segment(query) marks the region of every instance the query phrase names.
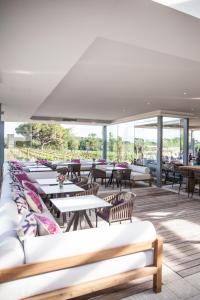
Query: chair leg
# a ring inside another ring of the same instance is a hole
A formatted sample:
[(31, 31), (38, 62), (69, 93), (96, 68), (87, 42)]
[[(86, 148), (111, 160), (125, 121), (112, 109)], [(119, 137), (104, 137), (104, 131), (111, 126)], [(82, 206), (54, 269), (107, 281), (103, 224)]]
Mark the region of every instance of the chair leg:
[(98, 227), (98, 217), (96, 213), (96, 227)]

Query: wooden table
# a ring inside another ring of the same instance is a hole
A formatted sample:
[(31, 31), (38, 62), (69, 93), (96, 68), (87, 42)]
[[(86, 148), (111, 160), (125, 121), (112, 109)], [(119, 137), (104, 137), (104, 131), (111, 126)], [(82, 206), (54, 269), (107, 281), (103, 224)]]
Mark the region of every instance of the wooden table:
[(81, 227), (81, 221), (84, 217), (90, 228), (94, 227), (93, 226), (86, 212), (87, 210), (100, 208), (107, 207), (111, 207), (112, 205), (106, 201), (96, 196), (92, 195), (87, 195), (85, 196), (72, 197), (64, 198), (50, 199), (50, 200), (55, 208), (62, 214), (63, 218), (63, 222), (65, 225), (66, 221), (66, 213), (68, 212), (72, 212), (74, 213), (70, 220), (66, 229), (66, 231), (69, 231), (73, 224), (73, 230), (77, 230), (78, 225), (79, 221)]
[(45, 194), (48, 195), (52, 195), (56, 196), (62, 194), (71, 194), (78, 193), (86, 190), (74, 184), (66, 184), (68, 185), (63, 185), (63, 187), (61, 187), (58, 185), (44, 185), (40, 186), (40, 187)]
[(186, 190), (189, 192), (187, 193), (192, 193), (194, 192), (195, 184), (195, 174), (194, 176), (195, 171), (200, 172), (200, 166), (196, 165), (196, 166), (187, 165), (185, 166), (180, 166), (179, 168), (180, 172), (181, 170), (188, 171), (189, 173), (189, 175), (187, 179), (186, 186)]
[[(45, 179), (36, 179), (36, 182), (40, 185), (58, 185), (58, 182), (56, 178), (47, 178)], [(68, 184), (72, 184), (72, 182), (68, 180), (65, 180), (63, 184), (65, 185)]]

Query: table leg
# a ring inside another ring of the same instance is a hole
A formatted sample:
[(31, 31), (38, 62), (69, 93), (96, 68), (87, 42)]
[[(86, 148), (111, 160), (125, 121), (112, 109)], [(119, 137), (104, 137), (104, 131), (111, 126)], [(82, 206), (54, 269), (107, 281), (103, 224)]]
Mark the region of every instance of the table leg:
[(83, 214), (90, 228), (93, 228), (93, 226), (85, 210), (83, 213)]
[(69, 231), (71, 227), (74, 222), (76, 216), (75, 212), (74, 214), (71, 218), (66, 229), (66, 233), (67, 232)]
[(67, 222), (66, 216), (66, 212), (64, 212), (63, 214), (62, 212), (63, 220), (63, 226), (64, 224), (64, 227)]
[(74, 215), (75, 213), (75, 217), (73, 229), (74, 231), (77, 230), (78, 225), (79, 221), (79, 212), (75, 212)]

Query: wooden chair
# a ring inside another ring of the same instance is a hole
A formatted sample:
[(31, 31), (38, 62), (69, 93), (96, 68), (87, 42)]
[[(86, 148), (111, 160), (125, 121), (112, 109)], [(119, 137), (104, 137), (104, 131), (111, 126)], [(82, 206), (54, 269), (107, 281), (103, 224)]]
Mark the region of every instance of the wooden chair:
[(70, 164), (68, 167), (68, 177), (70, 173), (71, 174), (71, 178), (73, 178), (73, 176), (78, 177), (76, 176), (80, 176), (81, 168), (81, 164), (78, 163), (74, 164)]
[(131, 189), (132, 185), (131, 176), (131, 169), (121, 169), (123, 170), (119, 170), (113, 171), (113, 189), (114, 187), (115, 180), (117, 185), (118, 186), (120, 187), (120, 191), (121, 191), (123, 182), (125, 183), (125, 188), (128, 181)]
[(105, 188), (107, 185), (107, 184), (106, 180), (109, 179), (110, 179), (110, 175), (107, 175), (106, 171), (98, 168), (95, 168), (91, 170), (91, 175), (92, 181), (96, 182), (97, 179), (101, 179), (101, 184), (105, 183)]
[(119, 192), (121, 193), (114, 194), (109, 196), (103, 199), (113, 205), (112, 207), (105, 208), (101, 208), (97, 210), (96, 211), (96, 228), (98, 225), (98, 217), (102, 218), (104, 220), (110, 224), (116, 222), (120, 222), (120, 223), (125, 220), (130, 220), (131, 223), (132, 221), (132, 217), (134, 202), (136, 196), (134, 193), (130, 192)]
[(80, 186), (84, 189), (85, 189), (85, 191), (78, 193), (75, 194), (75, 196), (93, 195), (97, 195), (99, 188), (99, 184), (97, 183), (90, 183), (88, 184)]

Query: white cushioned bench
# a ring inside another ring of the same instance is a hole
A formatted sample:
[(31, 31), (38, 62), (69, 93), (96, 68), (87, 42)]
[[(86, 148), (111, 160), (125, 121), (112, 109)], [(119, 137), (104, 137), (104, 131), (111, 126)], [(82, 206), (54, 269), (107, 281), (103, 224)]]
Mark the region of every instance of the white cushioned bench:
[(0, 299), (12, 300), (16, 300), (29, 297), (34, 300), (34, 295), (43, 294), (44, 299), (49, 299), (52, 294), (58, 299), (61, 294), (68, 299), (115, 285), (120, 284), (139, 277), (151, 275), (154, 275), (153, 287), (156, 292), (161, 291), (162, 247), (162, 242), (157, 238), (154, 226), (148, 221), (143, 222), (139, 221), (135, 222), (89, 229), (52, 235), (32, 237), (25, 240), (23, 246), (17, 237), (16, 232), (19, 220), (17, 210), (14, 202), (11, 197), (9, 176), (5, 169), (0, 205)]

